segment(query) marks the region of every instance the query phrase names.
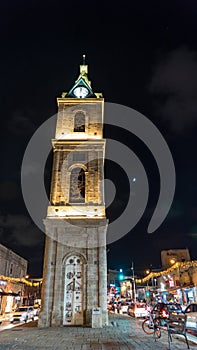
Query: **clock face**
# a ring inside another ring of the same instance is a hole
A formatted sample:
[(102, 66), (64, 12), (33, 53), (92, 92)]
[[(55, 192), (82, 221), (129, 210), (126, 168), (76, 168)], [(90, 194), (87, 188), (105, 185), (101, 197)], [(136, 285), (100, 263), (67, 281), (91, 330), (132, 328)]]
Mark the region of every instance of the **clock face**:
[(79, 98), (85, 98), (87, 96), (89, 92), (87, 88), (82, 86), (79, 86), (75, 88), (73, 92), (76, 97)]

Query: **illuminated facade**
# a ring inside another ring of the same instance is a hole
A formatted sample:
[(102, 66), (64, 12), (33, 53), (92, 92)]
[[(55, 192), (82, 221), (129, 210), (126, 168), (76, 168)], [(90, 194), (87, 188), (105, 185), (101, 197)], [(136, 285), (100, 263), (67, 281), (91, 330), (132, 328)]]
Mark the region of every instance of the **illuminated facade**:
[(0, 314), (4, 313), (8, 313), (12, 311), (13, 307), (17, 305), (21, 305), (25, 289), (25, 285), (22, 281), (27, 273), (27, 264), (28, 266), (27, 260), (18, 255), (11, 250), (4, 246), (0, 244)]
[(42, 294), (42, 310), (39, 320), (40, 327), (68, 325), (86, 325), (93, 326), (94, 310), (100, 318), (98, 327), (108, 324), (107, 304), (106, 232), (107, 228), (107, 221), (105, 213), (104, 192), (103, 182), (104, 178), (104, 162), (105, 142), (103, 135), (104, 100), (102, 94), (93, 92), (88, 76), (88, 67), (84, 61), (80, 68), (80, 74), (74, 85), (68, 93), (62, 93), (62, 97), (57, 99), (58, 111), (55, 137), (52, 141), (53, 147), (53, 164), (50, 203), (45, 221), (46, 237)]
[(161, 258), (162, 266), (163, 268), (167, 268), (171, 266), (176, 262), (179, 262), (190, 261), (190, 254), (188, 249), (186, 248), (184, 249), (178, 249), (162, 250), (161, 253)]

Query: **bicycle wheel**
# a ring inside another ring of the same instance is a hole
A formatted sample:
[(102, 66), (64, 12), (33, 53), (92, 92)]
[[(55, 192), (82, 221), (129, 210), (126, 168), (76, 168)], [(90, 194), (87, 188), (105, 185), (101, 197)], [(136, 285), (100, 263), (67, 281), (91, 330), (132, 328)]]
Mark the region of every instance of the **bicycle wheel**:
[(148, 334), (153, 334), (154, 332), (154, 326), (151, 320), (149, 319), (145, 319), (142, 324), (142, 328), (145, 333)]
[(149, 335), (154, 334), (159, 338), (161, 337), (161, 332), (159, 328), (157, 328), (157, 323), (159, 326), (159, 323), (157, 319), (154, 321), (154, 325), (153, 322), (149, 319), (145, 319), (147, 320), (144, 320), (142, 324), (142, 328), (145, 333)]

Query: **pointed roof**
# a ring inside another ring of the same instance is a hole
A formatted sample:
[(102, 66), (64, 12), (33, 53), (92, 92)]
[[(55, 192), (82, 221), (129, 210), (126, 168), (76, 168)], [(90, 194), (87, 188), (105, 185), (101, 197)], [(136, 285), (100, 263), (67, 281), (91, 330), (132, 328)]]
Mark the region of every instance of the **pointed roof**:
[(98, 98), (102, 97), (102, 94), (98, 93), (95, 94), (92, 89), (91, 86), (91, 82), (88, 77), (88, 65), (85, 64), (85, 55), (83, 55), (83, 63), (84, 64), (80, 65), (80, 72), (79, 76), (75, 82), (74, 86), (70, 89), (68, 93), (63, 92), (62, 95), (63, 99), (65, 97), (77, 98), (75, 94), (74, 95), (74, 90), (78, 87), (83, 89), (84, 88), (88, 90), (88, 92), (86, 96), (83, 97), (88, 98)]

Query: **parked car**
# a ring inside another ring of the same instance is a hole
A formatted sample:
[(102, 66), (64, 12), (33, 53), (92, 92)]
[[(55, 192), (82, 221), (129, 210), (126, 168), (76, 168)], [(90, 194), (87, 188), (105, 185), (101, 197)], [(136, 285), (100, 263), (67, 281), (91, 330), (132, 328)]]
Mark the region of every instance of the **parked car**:
[(129, 315), (136, 318), (139, 317), (144, 318), (142, 317), (146, 317), (148, 316), (148, 312), (146, 308), (146, 304), (144, 303), (132, 303), (128, 306), (127, 311), (128, 315)]
[(124, 313), (129, 313), (127, 312), (128, 310), (129, 303), (125, 302), (126, 303), (121, 303), (121, 311), (124, 315)]
[(27, 322), (29, 319), (34, 320), (34, 308), (31, 306), (21, 306), (23, 307), (18, 307), (14, 313), (10, 315), (10, 322), (13, 323), (15, 321), (23, 322), (21, 321)]
[(197, 303), (193, 302), (194, 303), (190, 303), (186, 308), (184, 312), (187, 315), (186, 328), (195, 328), (196, 330), (197, 326)]
[(181, 305), (178, 303), (166, 303), (160, 302), (162, 303), (158, 303), (153, 307), (152, 312), (152, 313), (156, 315), (156, 317), (169, 318), (171, 315), (174, 316), (184, 313), (183, 312)]

